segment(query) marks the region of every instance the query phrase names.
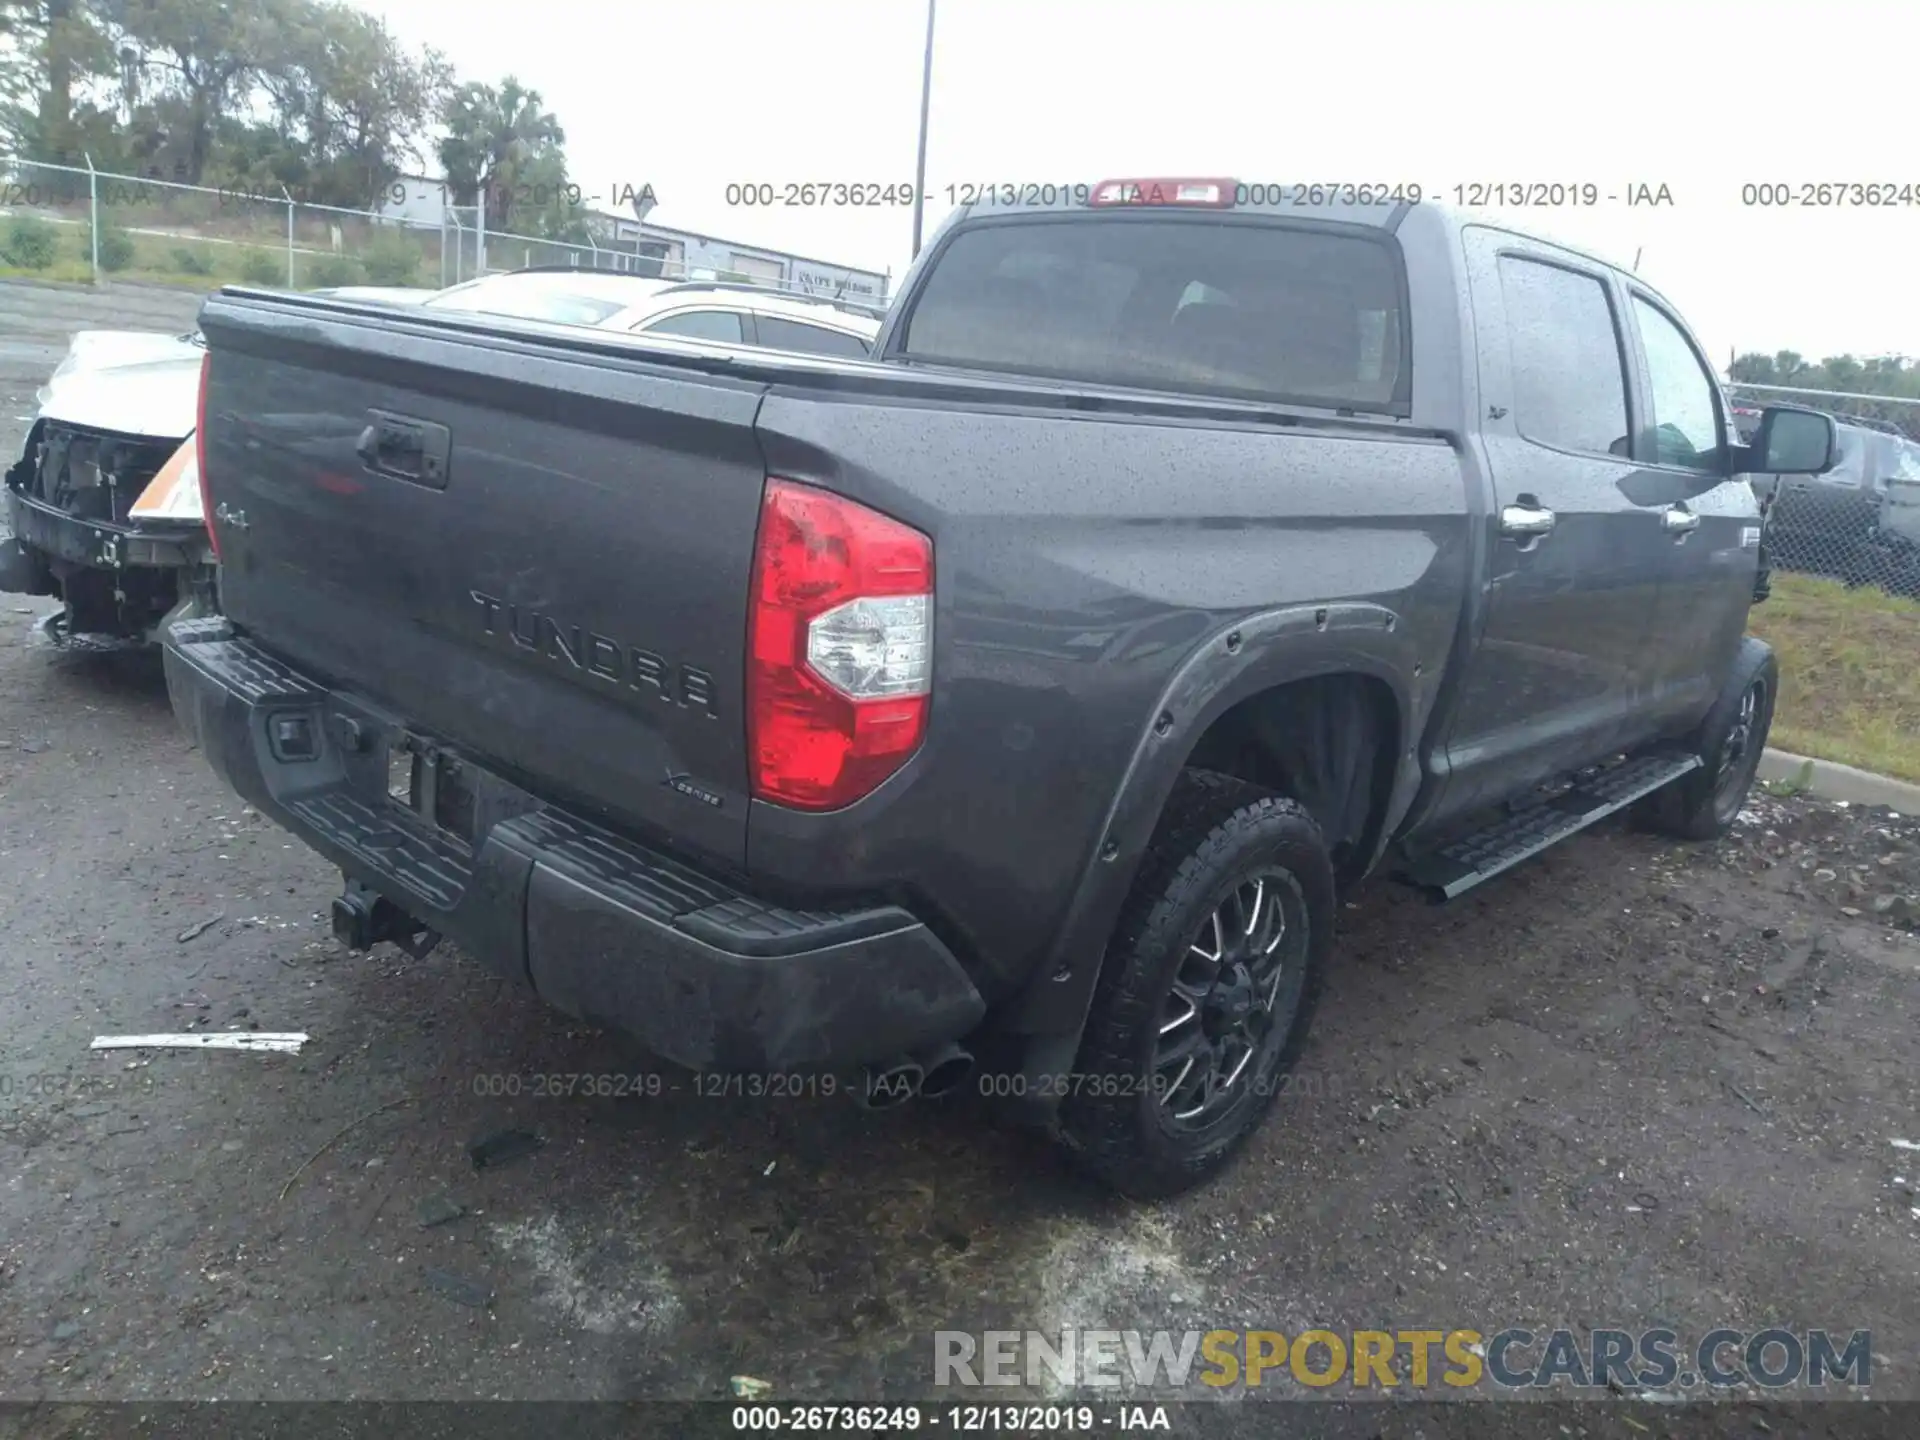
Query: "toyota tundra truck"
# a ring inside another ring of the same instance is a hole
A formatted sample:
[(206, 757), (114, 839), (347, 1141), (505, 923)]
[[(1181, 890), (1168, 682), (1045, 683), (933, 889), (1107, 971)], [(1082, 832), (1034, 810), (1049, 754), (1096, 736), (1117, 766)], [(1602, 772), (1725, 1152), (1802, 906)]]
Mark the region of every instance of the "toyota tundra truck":
[(198, 428), (205, 511), (220, 563), (217, 612), (188, 606), (168, 625), (166, 676), (182, 724), (230, 786), (343, 870), (334, 927), (351, 946), (442, 938), (560, 1008), (695, 1070), (859, 1072), (876, 1103), (976, 1082), (1125, 1194), (1164, 1197), (1216, 1174), (1259, 1124), (1302, 1045), (1334, 947), (1338, 893), (1376, 871), (1450, 899), (1617, 810), (1670, 835), (1708, 841), (1730, 826), (1752, 781), (1776, 702), (1776, 660), (1745, 628), (1761, 575), (1760, 520), (1748, 473), (1819, 473), (1835, 450), (1830, 418), (1780, 406), (1740, 445), (1718, 380), (1674, 306), (1633, 274), (1584, 254), (1418, 200), (1149, 177), (958, 209), (918, 258), (865, 361), (224, 288), (206, 301)]

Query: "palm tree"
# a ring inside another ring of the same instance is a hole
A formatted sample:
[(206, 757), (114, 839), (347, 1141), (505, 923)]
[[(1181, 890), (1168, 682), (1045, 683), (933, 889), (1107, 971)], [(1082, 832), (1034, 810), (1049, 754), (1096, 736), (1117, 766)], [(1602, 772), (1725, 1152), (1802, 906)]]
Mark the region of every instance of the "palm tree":
[(461, 86), (451, 97), (442, 117), (448, 132), (436, 148), (454, 203), (472, 205), (484, 199), (488, 229), (510, 232), (516, 186), (535, 184), (552, 187), (564, 179), (564, 165), (557, 165), (566, 134), (553, 113), (542, 108), (542, 96), (508, 76), (498, 87), (476, 82)]

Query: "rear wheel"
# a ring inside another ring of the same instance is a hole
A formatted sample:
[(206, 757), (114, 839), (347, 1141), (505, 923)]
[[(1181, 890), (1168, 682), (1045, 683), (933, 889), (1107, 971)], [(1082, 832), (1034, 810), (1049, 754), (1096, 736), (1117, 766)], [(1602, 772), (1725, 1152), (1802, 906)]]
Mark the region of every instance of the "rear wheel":
[(1217, 1174), (1264, 1119), (1307, 1034), (1330, 947), (1334, 905), (1333, 872), (1322, 833), (1303, 807), (1231, 777), (1188, 770), (1176, 787), (1109, 948), (1083, 1040), (1075, 1083), (1063, 1107), (1062, 1124), (1081, 1163), (1123, 1193), (1146, 1199), (1176, 1194)]
[(1642, 805), (1638, 815), (1647, 828), (1681, 839), (1706, 840), (1724, 835), (1747, 800), (1770, 730), (1778, 686), (1778, 666), (1771, 648), (1750, 636), (1743, 644), (1720, 697), (1696, 733), (1695, 744), (1705, 764), (1652, 795)]

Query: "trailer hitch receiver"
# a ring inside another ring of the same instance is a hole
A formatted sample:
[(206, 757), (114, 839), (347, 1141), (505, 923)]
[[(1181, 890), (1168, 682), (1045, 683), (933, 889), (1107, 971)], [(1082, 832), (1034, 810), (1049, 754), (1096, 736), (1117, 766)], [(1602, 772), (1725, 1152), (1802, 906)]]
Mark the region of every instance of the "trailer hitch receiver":
[(383, 942), (390, 942), (414, 959), (422, 959), (435, 948), (442, 937), (438, 931), (419, 921), (386, 898), (359, 881), (348, 880), (341, 895), (332, 902), (332, 927), (335, 938), (352, 951), (366, 951)]

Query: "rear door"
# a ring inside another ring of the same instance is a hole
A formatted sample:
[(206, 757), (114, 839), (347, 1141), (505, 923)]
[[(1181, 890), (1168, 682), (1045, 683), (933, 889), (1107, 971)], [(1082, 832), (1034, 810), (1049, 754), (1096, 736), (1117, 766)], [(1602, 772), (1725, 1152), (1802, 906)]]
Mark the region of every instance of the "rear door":
[(1661, 571), (1650, 517), (1628, 497), (1626, 483), (1635, 470), (1627, 337), (1619, 296), (1606, 267), (1548, 244), (1476, 225), (1464, 231), (1483, 405), (1482, 428), (1496, 496), (1489, 547), (1483, 630), (1470, 660), (1447, 742), (1451, 771), (1446, 809), (1470, 809), (1602, 757), (1616, 744), (1635, 702)]
[(743, 857), (746, 810), (744, 643), (752, 555), (765, 471), (753, 430), (760, 386), (673, 368), (583, 332), (578, 340), (423, 325), (412, 312), (378, 320), (215, 295), (204, 312), (212, 358), (203, 454), (222, 541), (222, 608), (262, 644), (479, 763), (581, 808), (735, 864)]

